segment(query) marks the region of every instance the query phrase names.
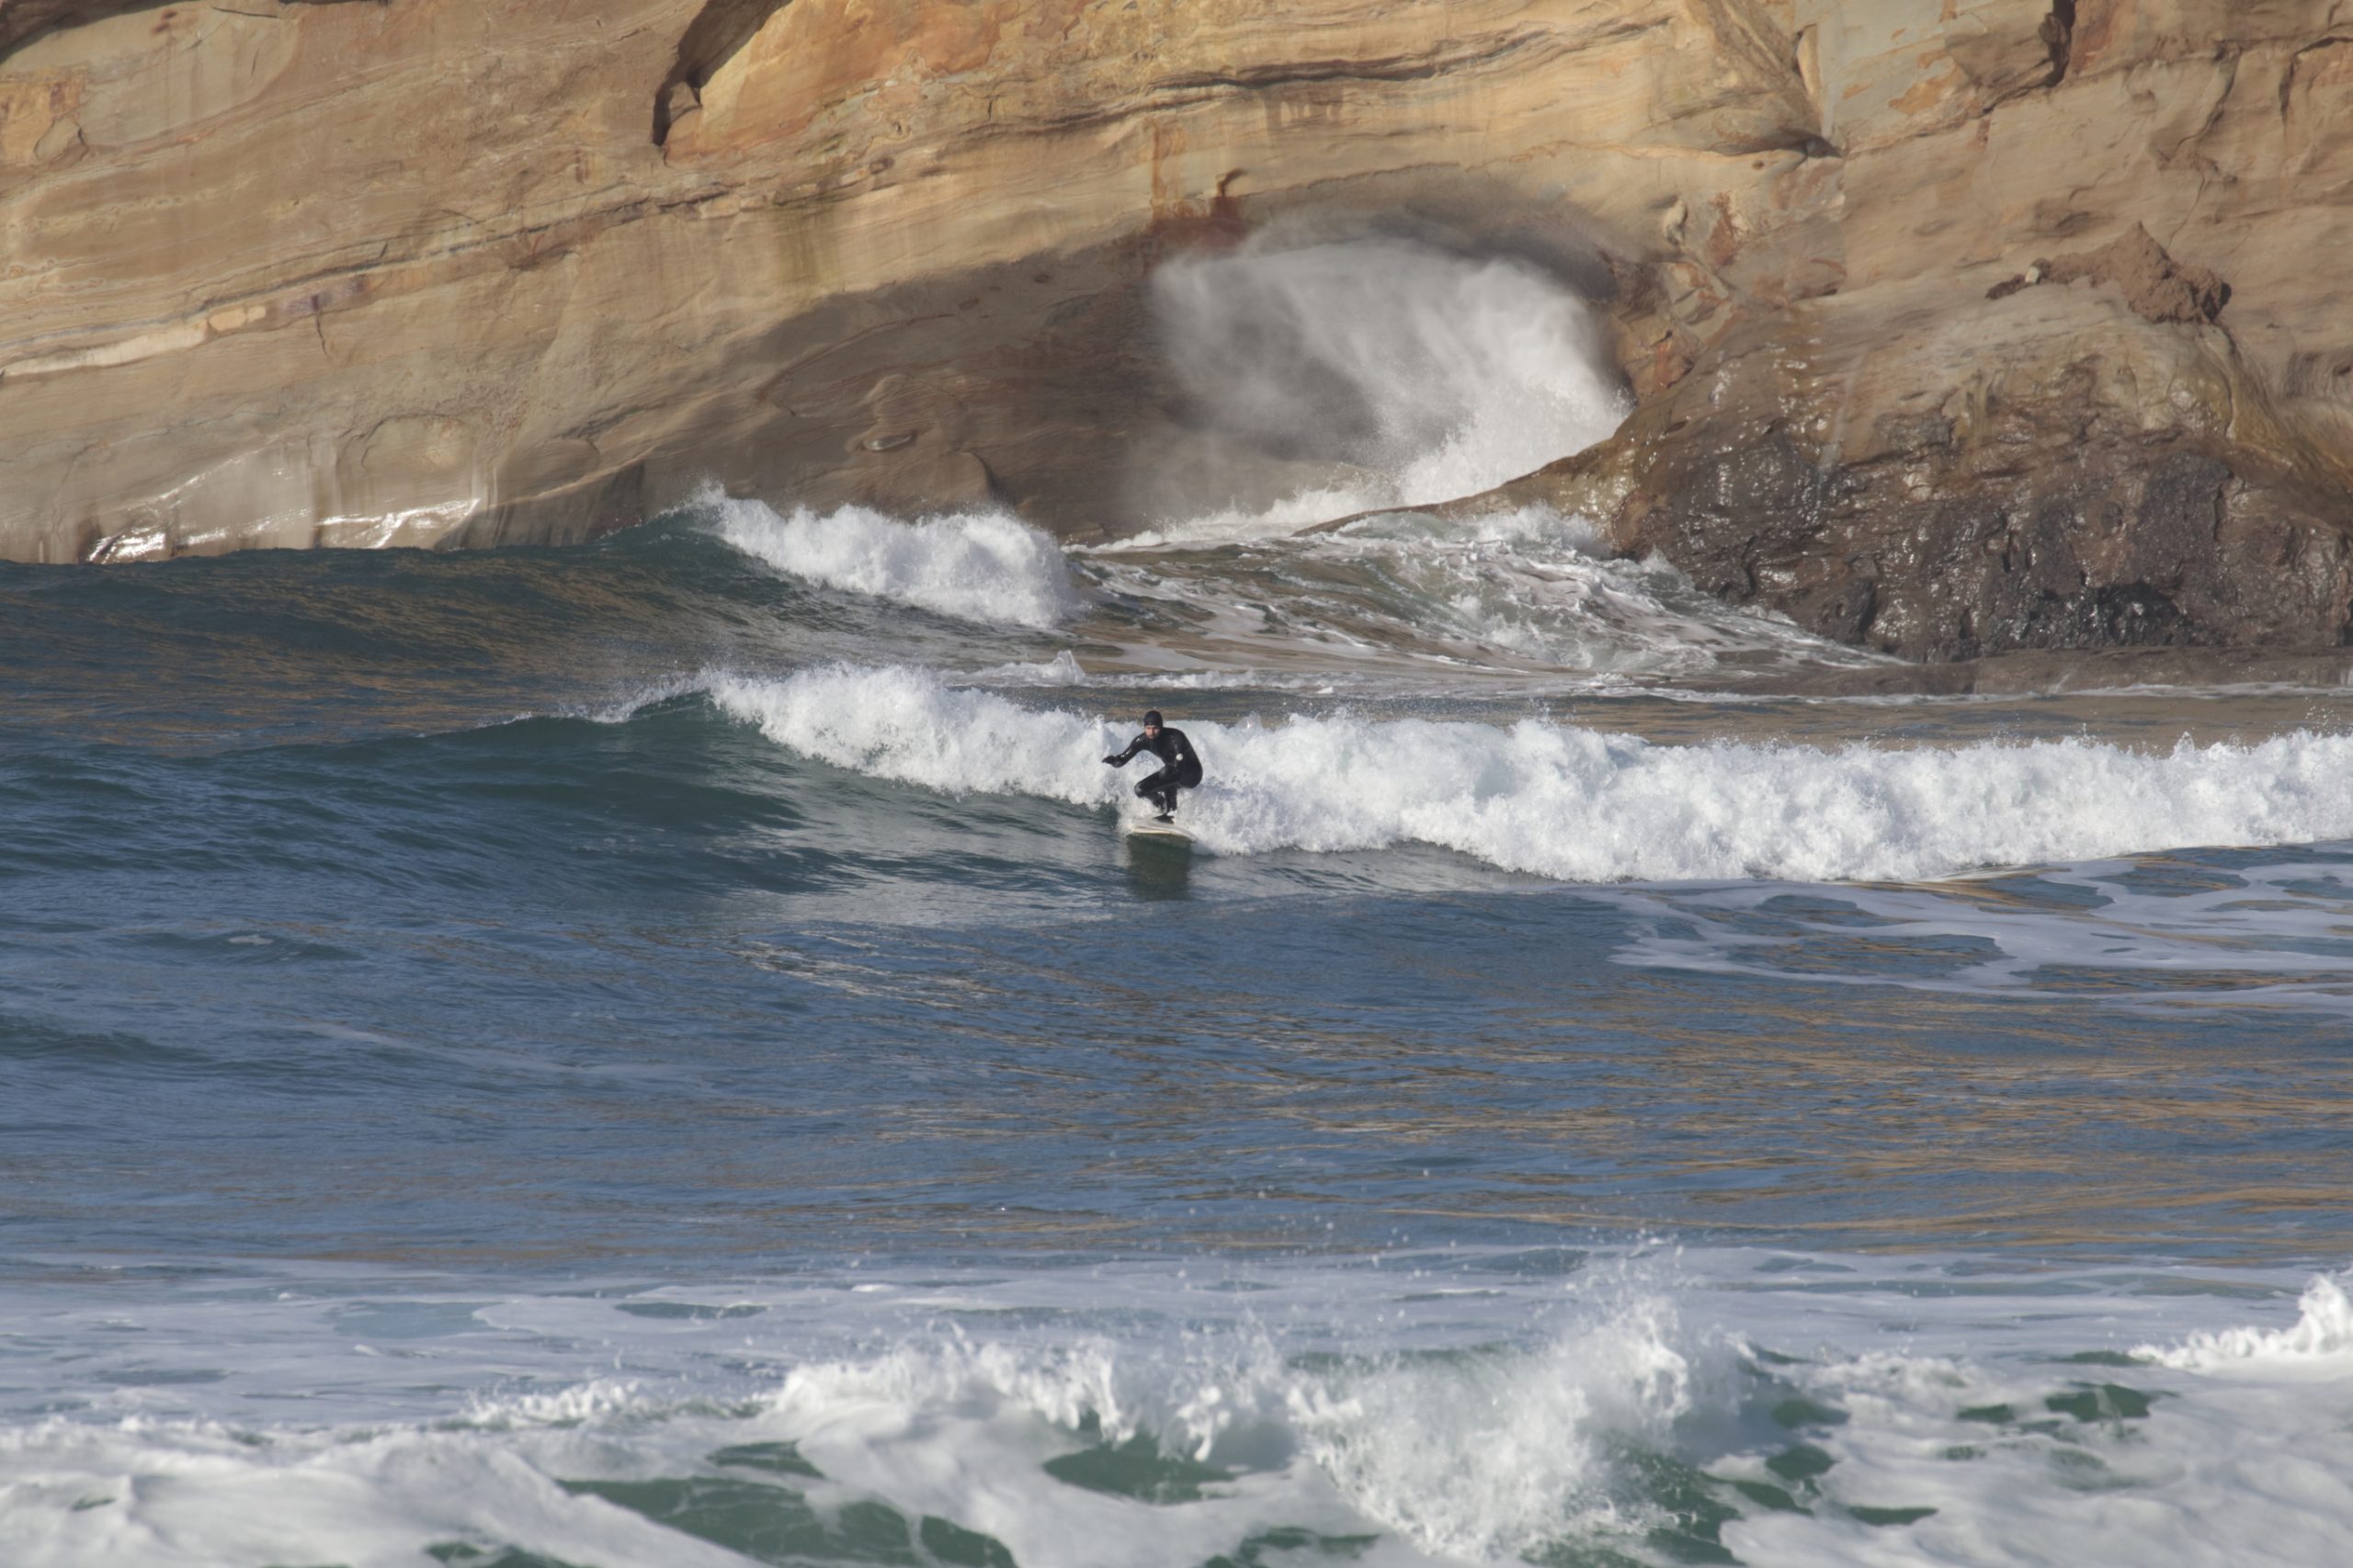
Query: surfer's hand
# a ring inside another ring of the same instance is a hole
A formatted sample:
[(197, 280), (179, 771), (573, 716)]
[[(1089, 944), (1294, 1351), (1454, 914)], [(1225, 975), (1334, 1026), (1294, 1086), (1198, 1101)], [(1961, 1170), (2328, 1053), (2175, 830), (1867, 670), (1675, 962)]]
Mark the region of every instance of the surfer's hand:
[(1107, 756), (1102, 759), (1106, 765), (1112, 766), (1117, 766), (1119, 761), (1117, 756)]

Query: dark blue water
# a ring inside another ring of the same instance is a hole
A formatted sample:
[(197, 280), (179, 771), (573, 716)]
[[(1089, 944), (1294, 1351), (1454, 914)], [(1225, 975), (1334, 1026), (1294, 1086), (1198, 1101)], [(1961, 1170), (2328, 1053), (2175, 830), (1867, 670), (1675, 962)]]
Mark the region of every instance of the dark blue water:
[[(1725, 1561), (1803, 1555), (1739, 1490), (1747, 1394), (1677, 1396), (1631, 1372), (1643, 1418), (1595, 1415), (1629, 1302), (1780, 1281), (1776, 1257), (1813, 1269), (1996, 1275), (2129, 1318), (2159, 1299), (2227, 1304), (2144, 1331), (2164, 1342), (2250, 1322), (2285, 1331), (2304, 1278), (2353, 1255), (2353, 850), (2337, 839), (2139, 850), (1917, 884), (1774, 879), (1589, 884), (1537, 876), (1407, 835), (1381, 847), (1232, 846), (1261, 809), (1204, 795), (1203, 843), (1123, 837), (1116, 808), (1053, 792), (932, 786), (821, 759), (713, 696), (707, 671), (783, 682), (838, 662), (985, 680), (1074, 649), (1120, 673), (1056, 684), (997, 680), (1015, 711), (1120, 721), (1151, 701), (1224, 738), (1228, 783), (1255, 788), (1250, 736), (1325, 721), (1397, 739), (1533, 719), (1632, 736), (2145, 746), (2145, 733), (2300, 734), (2321, 747), (2332, 698), (2193, 695), (1892, 710), (1556, 684), (1324, 692), (1313, 642), (1262, 678), (1137, 669), (1136, 651), (1186, 620), (1167, 606), (1099, 598), (1074, 630), (990, 626), (818, 586), (674, 521), (578, 551), (254, 556), (104, 570), (0, 568), (0, 1344), (14, 1420), (0, 1524), (14, 1517), (43, 1544), (30, 1561), (291, 1562), (208, 1511), (182, 1558), (139, 1532), (114, 1538), (28, 1481), (128, 1414), (197, 1423), (108, 1449), (91, 1473), (167, 1463), (223, 1404), (374, 1387), (342, 1346), (402, 1337), (452, 1359), (426, 1381), (262, 1428), (271, 1442), (339, 1419), (450, 1419), (491, 1386), (579, 1400), (606, 1353), (663, 1381), (663, 1410), (767, 1396), (821, 1341), (842, 1355), (914, 1354), (945, 1312), (1029, 1325), (1018, 1346), (1070, 1373), (1100, 1337), (1165, 1346), (1211, 1276), (1310, 1314), (1316, 1354), (1386, 1353), (1404, 1329), (1583, 1368), (1529, 1421), (1533, 1448), (1577, 1457), (1557, 1510), (1464, 1522), (1295, 1413), (1263, 1462), (1219, 1449), (1220, 1475), (1322, 1476), (1285, 1507), (1204, 1528), (1198, 1560)], [(411, 1540), (362, 1508), (347, 1531), (290, 1538), (302, 1561), (663, 1562), (665, 1517), (698, 1547), (758, 1561), (869, 1559), (812, 1503), (816, 1533), (767, 1548), (726, 1502), (612, 1491), (703, 1464), (653, 1444), (633, 1463), (500, 1449), (640, 1521), (618, 1535), (519, 1524), (511, 1495)], [(1548, 1259), (1441, 1332), (1403, 1302), (1452, 1298), (1362, 1284), (1380, 1259)], [(996, 1562), (902, 1480), (824, 1469), (846, 1498), (895, 1498), (906, 1544), (871, 1560)], [(790, 1281), (962, 1282), (961, 1302), (884, 1323), (776, 1295)], [(1590, 1262), (1693, 1251), (1688, 1272), (1605, 1290), (1573, 1333), (1551, 1292)], [(1378, 1426), (1480, 1452), (1452, 1395), (1383, 1383)], [(1138, 1431), (1174, 1466), (1180, 1419), (1022, 1407), (1080, 1447)], [(1091, 1525), (1039, 1503), (1024, 1562), (1085, 1561)], [(1887, 1331), (1810, 1326), (1788, 1303), (1742, 1331), (1838, 1346)], [(870, 1458), (889, 1448), (780, 1407), (784, 1433)], [(960, 1464), (1037, 1440), (1007, 1426), (940, 1439)], [(2077, 1327), (2030, 1354), (2129, 1351), (2132, 1330)], [(114, 1361), (109, 1321), (176, 1341), (163, 1360)], [(1090, 1494), (1149, 1514), (1183, 1466)], [(1504, 802), (1529, 833), (1597, 835), (1610, 824)], [(1885, 1560), (2011, 1560), (1870, 1535)], [(585, 1331), (560, 1303), (633, 1300), (648, 1311)], [(970, 760), (1028, 732), (937, 733), (939, 750)], [(272, 1350), (271, 1302), (324, 1302)], [(1038, 1294), (1098, 1317), (1034, 1333)], [(975, 1386), (931, 1357), (938, 1414)], [(772, 1338), (727, 1351), (734, 1300)], [(1615, 1534), (1595, 1523), (1597, 1497), (1653, 1521)], [(1700, 1369), (1696, 1340), (1628, 1339)]]

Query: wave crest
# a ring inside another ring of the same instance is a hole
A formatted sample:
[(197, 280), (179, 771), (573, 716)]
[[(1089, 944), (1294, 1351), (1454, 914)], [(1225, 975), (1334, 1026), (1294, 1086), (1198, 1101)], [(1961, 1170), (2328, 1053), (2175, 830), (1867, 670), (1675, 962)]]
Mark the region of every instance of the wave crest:
[[(1988, 865), (2067, 862), (2175, 846), (2315, 842), (2353, 836), (2353, 738), (2298, 733), (2251, 745), (2183, 744), (2162, 755), (2078, 740), (1901, 750), (1733, 743), (1669, 745), (1538, 720), (1501, 724), (1336, 717), (1225, 723), (1184, 720), (1208, 767), (1209, 782), (1187, 800), (1184, 819), (1199, 843), (1220, 853), (1370, 850), (1411, 841), (1458, 850), (1507, 869), (1578, 881), (1930, 880)], [(1017, 793), (1087, 806), (1120, 801), (1127, 781), (1098, 760), (1127, 733), (1098, 718), (1025, 708), (997, 694), (951, 687), (926, 671), (837, 665), (772, 678), (714, 675), (707, 688), (722, 710), (800, 754), (870, 775), (950, 792)]]
[(2325, 1277), (2313, 1279), (2300, 1300), (2298, 1323), (2283, 1330), (2267, 1330), (2245, 1327), (2193, 1335), (2177, 1346), (2143, 1346), (2134, 1354), (2169, 1367), (2191, 1370), (2212, 1370), (2259, 1364), (2308, 1365), (2322, 1361), (2341, 1361), (2353, 1356), (2353, 1301), (2341, 1280)]
[(762, 502), (712, 494), (701, 503), (717, 514), (717, 532), (726, 542), (774, 569), (825, 586), (905, 603), (970, 621), (1045, 628), (1059, 624), (1078, 608), (1063, 552), (1050, 537), (1006, 515), (961, 513), (905, 523), (865, 507), (847, 506), (823, 516), (804, 506), (783, 516)]

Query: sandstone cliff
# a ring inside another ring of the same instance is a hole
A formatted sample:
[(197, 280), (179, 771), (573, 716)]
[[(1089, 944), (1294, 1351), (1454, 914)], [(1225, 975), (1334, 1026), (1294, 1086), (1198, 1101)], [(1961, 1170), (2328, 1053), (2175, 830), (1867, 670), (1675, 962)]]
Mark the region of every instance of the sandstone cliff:
[[(1404, 7), (1355, 0), (393, 0), (128, 7), (107, 0), (0, 0), (0, 552), (20, 559), (127, 558), (253, 544), (481, 542), (580, 538), (676, 502), (707, 478), (779, 497), (913, 508), (995, 500), (1071, 534), (1112, 529), (1196, 437), (1142, 309), (1144, 281), (1164, 256), (1288, 225), (1394, 224), (1543, 260), (1598, 297), (1638, 410), (1616, 440), (1510, 488), (1590, 512), (1628, 549), (1663, 551), (1709, 585), (1844, 637), (1920, 656), (2121, 642), (2336, 643), (2353, 599), (2353, 0), (1474, 0)], [(1283, 453), (1233, 483), (1280, 484)]]
[[(2124, 644), (2285, 646), (2345, 642), (2353, 592), (2353, 334), (2346, 324), (2353, 223), (2353, 5), (2087, 0), (2081, 3), (1783, 6), (1820, 119), (1822, 185), (1763, 169), (1780, 199), (1697, 242), (1671, 233), (1620, 315), (1654, 357), (1628, 356), (1645, 399), (1616, 440), (1506, 489), (1608, 517), (1625, 549), (1662, 551), (1723, 596), (1764, 603), (1828, 634), (1925, 657)], [(1812, 279), (1781, 259), (1794, 253), (1820, 269)]]

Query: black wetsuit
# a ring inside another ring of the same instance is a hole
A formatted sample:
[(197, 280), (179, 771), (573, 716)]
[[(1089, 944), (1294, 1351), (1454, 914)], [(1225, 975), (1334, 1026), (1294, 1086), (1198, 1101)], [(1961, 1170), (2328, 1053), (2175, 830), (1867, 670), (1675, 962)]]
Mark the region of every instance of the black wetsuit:
[(1179, 788), (1198, 788), (1204, 778), (1200, 762), (1184, 732), (1163, 726), (1156, 737), (1139, 734), (1124, 751), (1104, 760), (1111, 766), (1122, 766), (1140, 751), (1150, 750), (1165, 766), (1136, 784), (1134, 793), (1153, 803), (1165, 817), (1174, 815)]

